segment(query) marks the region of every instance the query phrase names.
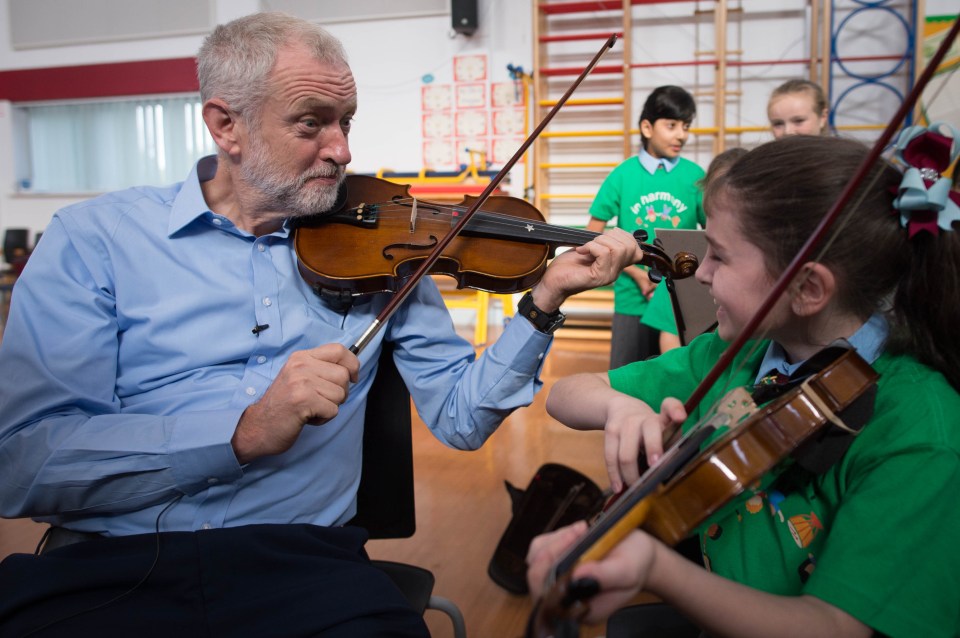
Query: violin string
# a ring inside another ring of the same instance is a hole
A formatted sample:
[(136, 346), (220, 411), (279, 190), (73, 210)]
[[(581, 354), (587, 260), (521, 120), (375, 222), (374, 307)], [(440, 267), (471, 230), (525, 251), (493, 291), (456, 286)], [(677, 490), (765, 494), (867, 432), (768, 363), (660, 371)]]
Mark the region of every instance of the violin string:
[[(714, 401), (702, 411), (700, 417), (681, 437), (680, 432), (680, 424), (676, 424), (677, 430), (665, 443), (665, 453), (673, 451), (688, 437), (707, 424), (715, 416), (731, 390), (734, 379), (739, 378), (741, 373), (770, 334), (771, 327), (761, 325), (744, 348), (746, 354), (736, 363), (731, 365), (731, 372), (722, 384), (717, 386), (719, 390)], [(882, 172), (874, 169), (865, 182), (860, 187), (855, 201), (848, 204), (837, 218), (829, 233), (820, 244), (815, 255), (811, 256), (810, 261), (819, 262), (841, 235), (853, 222), (853, 212), (857, 210), (880, 178)], [(793, 281), (784, 294), (793, 296), (811, 274), (806, 268), (797, 273)], [(729, 428), (736, 428), (736, 423)], [(821, 344), (825, 347), (830, 344)], [(767, 373), (764, 369), (761, 373)]]
[[(547, 227), (554, 236), (568, 238), (576, 243), (584, 243), (597, 235), (589, 231), (577, 229), (570, 229), (559, 226), (551, 226), (538, 220), (531, 219), (478, 210), (476, 214), (482, 214), (484, 225), (507, 229), (529, 224)], [(401, 218), (406, 219), (410, 217), (410, 208), (401, 206), (396, 208), (380, 209), (381, 217), (387, 219)], [(449, 213), (432, 216), (437, 220), (446, 222), (456, 219), (456, 215)], [(420, 212), (417, 216), (418, 220), (425, 218), (429, 213)], [(446, 207), (437, 207), (441, 210), (449, 210), (460, 211), (457, 209), (450, 209)]]
[[(550, 225), (538, 220), (481, 210), (476, 214), (483, 214), (484, 222), (494, 227), (499, 226), (503, 228), (515, 228), (520, 224), (531, 224), (545, 226), (557, 237), (566, 237), (584, 243), (598, 234), (590, 231)], [(411, 205), (415, 199), (399, 200), (377, 204), (365, 204), (366, 207), (375, 208), (379, 217), (405, 219), (410, 217)], [(455, 219), (456, 214), (467, 210), (466, 206), (447, 205), (428, 203), (418, 200), (420, 210), (439, 210), (447, 214), (434, 215), (436, 219), (447, 221)], [(358, 212), (358, 208), (353, 208), (347, 212)], [(417, 214), (418, 219), (426, 214), (421, 212)]]

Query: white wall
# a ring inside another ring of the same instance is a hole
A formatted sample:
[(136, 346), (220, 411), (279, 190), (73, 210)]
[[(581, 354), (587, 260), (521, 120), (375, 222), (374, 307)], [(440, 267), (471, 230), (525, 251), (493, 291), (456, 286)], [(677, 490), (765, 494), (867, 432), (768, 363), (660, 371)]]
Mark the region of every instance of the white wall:
[[(530, 69), (532, 60), (530, 0), (479, 0), (479, 30), (469, 37), (452, 33), (449, 16), (330, 24), (325, 26), (345, 43), (358, 86), (359, 108), (351, 139), (354, 160), (350, 168), (359, 172), (374, 172), (381, 168), (419, 171), (422, 153), (420, 88), (424, 74), (432, 74), (437, 82), (452, 82), (452, 56), (479, 52), (488, 55), (490, 78), (494, 81), (508, 81), (507, 63)], [(201, 35), (24, 50), (13, 50), (10, 45), (7, 0), (0, 0), (0, 70), (22, 69), (194, 56), (202, 41)], [(81, 196), (54, 197), (37, 194), (16, 193), (12, 152), (13, 126), (10, 103), (0, 101), (0, 227), (27, 227), (41, 232), (56, 209), (85, 197)], [(215, 0), (216, 24), (260, 10), (259, 0)]]
[[(362, 173), (380, 169), (415, 170), (421, 168), (422, 154), (420, 89), (425, 74), (432, 74), (437, 82), (451, 82), (453, 56), (480, 52), (489, 56), (490, 81), (508, 81), (507, 63), (532, 70), (532, 0), (479, 0), (480, 28), (472, 37), (452, 35), (449, 16), (412, 19), (329, 24), (325, 25), (345, 43), (358, 84), (360, 107), (351, 137), (354, 160), (351, 168)], [(9, 43), (8, 0), (0, 0), (0, 70), (5, 70), (195, 56), (203, 35), (109, 42), (14, 51)], [(82, 197), (53, 197), (15, 192), (12, 149), (13, 127), (10, 103), (0, 102), (0, 228), (23, 227), (41, 231), (55, 210)], [(750, 34), (750, 50), (769, 52), (769, 57), (801, 55), (804, 24), (780, 24), (774, 11), (769, 27)], [(670, 17), (675, 10), (668, 4), (653, 9), (671, 28), (680, 29), (678, 38), (663, 45), (654, 38), (633, 44), (636, 50), (648, 48), (653, 59), (676, 59), (663, 49), (679, 42), (688, 49), (695, 33)], [(742, 99), (737, 115), (743, 124), (764, 124), (765, 116), (765, 95), (772, 86), (764, 85)], [(217, 24), (261, 9), (260, 0), (212, 0)], [(685, 81), (681, 71), (663, 69), (636, 83), (641, 86)], [(926, 0), (926, 15), (956, 13), (956, 0)], [(709, 126), (710, 106), (702, 105), (699, 125)], [(693, 159), (705, 165), (710, 156), (691, 149)], [(768, 83), (779, 79), (774, 72)], [(634, 112), (641, 105), (634, 99)], [(523, 180), (515, 177), (514, 186)]]

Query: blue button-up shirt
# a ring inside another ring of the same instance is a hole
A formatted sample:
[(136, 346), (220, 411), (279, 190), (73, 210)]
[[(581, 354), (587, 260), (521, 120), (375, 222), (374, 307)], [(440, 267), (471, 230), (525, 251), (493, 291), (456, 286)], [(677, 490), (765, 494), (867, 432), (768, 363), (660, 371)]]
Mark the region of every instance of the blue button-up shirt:
[(679, 162), (679, 156), (674, 158), (654, 158), (646, 149), (641, 148), (638, 154), (638, 159), (641, 164), (648, 173), (654, 174), (661, 165), (666, 172), (670, 172), (676, 167)]
[[(871, 316), (854, 334), (847, 338), (848, 342), (867, 363), (872, 363), (881, 355), (889, 333), (889, 325), (882, 314), (877, 313)], [(772, 371), (776, 371), (788, 377), (792, 375), (805, 361), (791, 363), (787, 360), (785, 351), (781, 345), (775, 342), (771, 342), (760, 365), (756, 382), (760, 383), (761, 379)]]
[[(423, 419), (439, 439), (455, 448), (478, 448), (513, 408), (529, 404), (540, 384), (537, 376), (551, 339), (524, 321), (511, 321), (502, 335), (476, 362), (473, 347), (458, 336), (434, 282), (426, 277), (361, 354), (361, 375), (336, 418), (318, 427), (306, 426), (290, 451), (240, 466), (229, 443), (243, 410), (262, 396), (292, 353), (327, 343), (354, 344), (385, 305), (389, 295), (371, 295), (343, 313), (329, 308), (299, 275), (290, 228), (256, 238), (207, 208), (200, 185), (215, 174), (216, 157), (201, 159), (185, 182), (166, 188), (132, 188), (65, 208), (54, 216), (11, 296), (13, 301), (0, 352), (0, 517), (29, 516), (80, 530), (116, 535), (152, 532), (161, 509), (175, 501), (161, 519), (161, 530), (187, 530), (258, 523), (342, 524), (353, 516), (359, 479), (363, 415), (383, 339), (395, 343), (395, 359)], [(270, 325), (255, 336), (255, 325)]]

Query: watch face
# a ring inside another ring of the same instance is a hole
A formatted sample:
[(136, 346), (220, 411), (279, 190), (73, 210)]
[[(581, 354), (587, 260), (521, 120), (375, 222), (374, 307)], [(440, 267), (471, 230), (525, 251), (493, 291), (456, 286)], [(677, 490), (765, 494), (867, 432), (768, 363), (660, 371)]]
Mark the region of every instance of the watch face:
[(547, 334), (551, 334), (561, 327), (565, 321), (566, 317), (560, 310), (547, 314), (536, 307), (533, 301), (532, 293), (528, 292), (523, 296), (518, 304), (518, 313), (526, 318), (539, 331)]

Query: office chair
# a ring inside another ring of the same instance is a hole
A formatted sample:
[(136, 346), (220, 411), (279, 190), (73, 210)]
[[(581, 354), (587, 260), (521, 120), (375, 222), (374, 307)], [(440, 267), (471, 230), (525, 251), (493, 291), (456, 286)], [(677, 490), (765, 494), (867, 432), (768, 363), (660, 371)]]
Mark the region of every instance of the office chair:
[(25, 228), (7, 228), (4, 234), (3, 245), (3, 259), (10, 266), (12, 271), (18, 274), (25, 263), (30, 252), (29, 241), (29, 230)]
[[(416, 531), (415, 517), (410, 395), (394, 363), (392, 346), (385, 344), (379, 360), (378, 371), (370, 391), (366, 409), (363, 439), (363, 463), (356, 515), (349, 524), (365, 528), (373, 539), (409, 538)], [(464, 638), (466, 634), (462, 613), (452, 601), (432, 594), (435, 577), (429, 570), (408, 564), (374, 559), (373, 563), (388, 574), (416, 610), (422, 613), (427, 609), (441, 611), (450, 617), (456, 638)]]
[(606, 638), (697, 638), (702, 635), (700, 628), (687, 619), (674, 609), (665, 603), (650, 603), (627, 606), (613, 613), (608, 620), (606, 628)]
[[(363, 464), (358, 496), (358, 513), (348, 524), (365, 528), (373, 539), (409, 538), (415, 531), (415, 517), (410, 395), (393, 361), (393, 349), (388, 343), (382, 350), (377, 373), (371, 388), (365, 414), (363, 441)], [(374, 559), (373, 564), (385, 572), (419, 613), (432, 609), (445, 613), (451, 619), (455, 638), (466, 638), (465, 620), (458, 607), (450, 600), (433, 594), (435, 579), (431, 571), (410, 564)], [(46, 543), (40, 553), (55, 549), (58, 545)]]

